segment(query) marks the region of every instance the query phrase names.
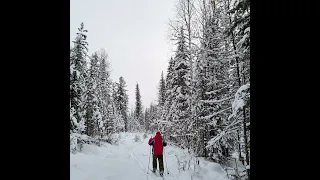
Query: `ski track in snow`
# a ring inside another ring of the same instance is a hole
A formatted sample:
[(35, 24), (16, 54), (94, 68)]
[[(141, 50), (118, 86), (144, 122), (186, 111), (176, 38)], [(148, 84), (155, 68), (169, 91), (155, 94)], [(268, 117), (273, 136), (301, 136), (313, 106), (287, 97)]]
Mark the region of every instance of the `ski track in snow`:
[[(210, 162), (200, 159), (200, 164), (197, 168), (197, 174), (193, 170), (179, 171), (178, 168), (177, 159), (176, 155), (181, 156), (185, 152), (181, 149), (169, 145), (165, 147), (164, 160), (164, 178), (160, 177), (158, 168), (155, 176), (151, 170), (152, 168), (152, 157), (150, 157), (150, 147), (147, 143), (150, 136), (144, 139), (142, 137), (142, 133), (121, 133), (121, 138), (118, 145), (105, 144), (100, 147), (92, 145), (84, 145), (82, 152), (79, 152), (75, 154), (70, 153), (70, 180), (162, 180), (191, 180), (191, 176), (193, 175), (193, 180), (227, 180), (225, 172), (223, 172), (219, 164)], [(134, 139), (135, 135), (139, 135), (142, 140), (139, 142), (135, 142)], [(191, 165), (193, 168), (193, 161)]]

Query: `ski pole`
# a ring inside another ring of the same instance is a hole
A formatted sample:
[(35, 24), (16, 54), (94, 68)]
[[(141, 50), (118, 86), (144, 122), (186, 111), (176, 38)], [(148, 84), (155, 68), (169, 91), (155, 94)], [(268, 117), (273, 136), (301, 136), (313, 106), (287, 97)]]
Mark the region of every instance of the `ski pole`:
[[(165, 152), (165, 148), (163, 146), (163, 148), (165, 159), (167, 171), (167, 174), (169, 174), (167, 163)], [(164, 136), (163, 138), (165, 139)]]
[[(147, 169), (148, 167), (147, 174), (148, 174), (150, 162), (151, 156), (151, 145), (150, 148), (149, 159)], [(152, 139), (152, 136), (151, 137)]]
[(165, 148), (163, 149), (164, 151), (165, 159), (167, 171), (167, 174), (169, 174), (167, 163), (165, 152)]

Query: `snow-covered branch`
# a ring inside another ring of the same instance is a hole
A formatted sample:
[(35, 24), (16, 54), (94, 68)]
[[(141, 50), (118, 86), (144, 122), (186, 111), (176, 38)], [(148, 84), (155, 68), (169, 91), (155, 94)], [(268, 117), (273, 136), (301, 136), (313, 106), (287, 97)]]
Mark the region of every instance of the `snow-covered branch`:
[(224, 89), (229, 88), (227, 87), (223, 87), (212, 91), (206, 92), (204, 93), (207, 95), (215, 94), (216, 93)]
[(235, 99), (233, 103), (232, 104), (232, 108), (233, 112), (229, 117), (229, 119), (236, 116), (236, 114), (240, 111), (250, 103), (250, 83), (247, 84), (242, 86), (237, 90), (237, 91), (235, 95)]
[(231, 109), (231, 107), (228, 107), (228, 108), (221, 110), (217, 112), (201, 118), (199, 119), (208, 119), (212, 118), (212, 117), (217, 115), (227, 110)]
[(212, 104), (213, 103), (217, 103), (225, 101), (233, 98), (234, 97), (229, 97), (227, 98), (226, 98), (218, 100), (201, 100), (202, 102)]
[(169, 135), (172, 137), (179, 137), (190, 136), (194, 136), (194, 134), (185, 134), (181, 135), (175, 134), (173, 135)]
[(241, 86), (235, 94), (235, 99), (233, 103), (232, 104), (232, 108), (233, 112), (229, 117), (228, 119), (234, 118), (234, 120), (221, 132), (216, 136), (209, 141), (207, 146), (205, 147), (208, 148), (214, 144), (225, 135), (232, 131), (237, 130), (234, 128), (231, 129), (231, 128), (241, 122), (241, 120), (236, 118), (235, 119), (237, 113), (243, 109), (243, 108), (249, 104), (250, 98), (250, 83), (247, 84), (242, 86)]

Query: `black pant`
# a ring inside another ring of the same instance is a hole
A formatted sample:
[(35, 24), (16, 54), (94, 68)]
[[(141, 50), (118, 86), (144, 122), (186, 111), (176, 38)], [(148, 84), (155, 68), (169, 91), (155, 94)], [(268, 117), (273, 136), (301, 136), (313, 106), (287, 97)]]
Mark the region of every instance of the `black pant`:
[(158, 160), (160, 172), (163, 172), (164, 171), (163, 160), (163, 155), (162, 154), (160, 155), (153, 154), (153, 170), (156, 170), (157, 168), (157, 160)]

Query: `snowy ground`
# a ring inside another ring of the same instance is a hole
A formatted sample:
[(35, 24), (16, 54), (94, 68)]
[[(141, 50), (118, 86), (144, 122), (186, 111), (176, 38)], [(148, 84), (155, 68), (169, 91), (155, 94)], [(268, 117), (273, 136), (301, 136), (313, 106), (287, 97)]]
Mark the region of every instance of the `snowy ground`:
[[(81, 153), (74, 154), (70, 153), (70, 179), (73, 180), (151, 180), (162, 179), (160, 176), (156, 177), (150, 170), (147, 174), (150, 151), (150, 146), (146, 143), (150, 137), (150, 135), (144, 140), (142, 134), (137, 134), (140, 137), (141, 141), (137, 142), (134, 141), (135, 133), (120, 133), (121, 138), (118, 145), (105, 144), (101, 147), (90, 145), (85, 145)], [(194, 159), (182, 149), (168, 145), (165, 149), (164, 166), (165, 170), (164, 175), (164, 180), (214, 180), (227, 180), (226, 174), (218, 164), (200, 159), (200, 163), (199, 166), (194, 164)], [(185, 161), (189, 160), (191, 158), (190, 169), (187, 167), (185, 171), (179, 170), (183, 165)], [(149, 168), (152, 168), (152, 160), (150, 156)], [(180, 166), (178, 163), (178, 159), (180, 159)]]

